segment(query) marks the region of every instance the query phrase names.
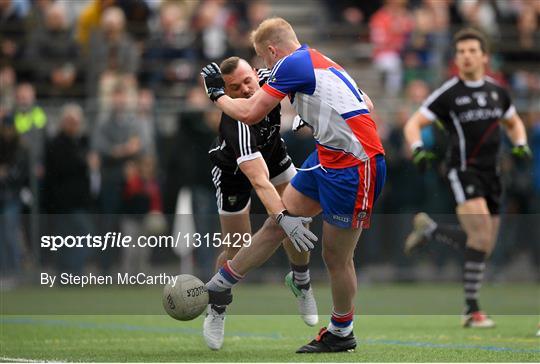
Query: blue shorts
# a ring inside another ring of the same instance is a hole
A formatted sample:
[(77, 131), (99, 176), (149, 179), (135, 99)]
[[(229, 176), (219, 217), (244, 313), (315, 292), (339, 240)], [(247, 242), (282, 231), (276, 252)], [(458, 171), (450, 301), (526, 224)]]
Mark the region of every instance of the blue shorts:
[(301, 193), (319, 202), (323, 212), (323, 219), (330, 224), (343, 228), (369, 228), (370, 220), (374, 203), (380, 194), (386, 178), (386, 163), (383, 155), (378, 155), (355, 166), (338, 169), (318, 167), (320, 161), (316, 150), (306, 160), (296, 175), (291, 181), (292, 186)]

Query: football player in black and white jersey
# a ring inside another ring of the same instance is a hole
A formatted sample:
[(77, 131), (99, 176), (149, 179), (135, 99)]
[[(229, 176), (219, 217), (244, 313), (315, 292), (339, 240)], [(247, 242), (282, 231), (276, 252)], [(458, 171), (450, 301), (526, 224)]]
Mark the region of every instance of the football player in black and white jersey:
[(531, 157), (524, 125), (514, 107), (507, 91), (490, 78), (485, 76), (485, 68), (488, 62), (487, 42), (481, 33), (473, 29), (463, 29), (454, 35), (455, 61), (460, 75), (449, 80), (429, 96), (419, 110), (409, 119), (404, 129), (406, 139), (413, 152), (413, 162), (423, 171), (433, 158), (433, 154), (424, 148), (421, 137), (421, 129), (437, 120), (443, 124), (449, 135), (446, 163), (448, 170), (447, 178), (457, 204), (456, 211), (461, 227), (437, 224), (425, 213), (416, 214), (414, 221), (414, 229), (405, 242), (405, 250), (407, 254), (416, 247), (431, 240), (444, 242), (464, 252), (464, 293), (466, 306), (462, 323), (464, 327), (487, 328), (496, 326), (493, 320), (480, 310), (478, 300), (486, 259), (494, 248), (499, 226), (499, 210), (502, 191), (498, 162), (502, 127), (514, 146), (512, 152), (516, 158), (527, 159)]
[[(284, 209), (281, 199), (281, 195), (296, 171), (285, 145), (280, 135), (281, 115), (280, 104), (260, 122), (251, 126), (234, 120), (223, 112), (219, 129), (219, 135), (209, 151), (209, 156), (213, 165), (212, 174), (215, 187), (222, 234), (251, 233), (250, 213), (250, 196), (253, 188), (268, 212), (276, 215)], [(310, 253), (294, 246), (288, 238), (283, 243), (290, 262), (291, 271), (286, 277), (286, 283), (297, 297), (300, 314), (306, 324), (312, 326), (318, 323), (318, 317), (316, 303), (311, 286), (308, 266)], [(225, 93), (232, 98), (249, 98), (264, 84), (270, 74), (270, 70), (262, 69), (255, 71), (248, 62), (238, 57), (230, 57), (222, 62), (220, 67), (225, 85)], [(209, 305), (204, 323), (203, 332), (207, 345), (214, 351), (222, 347), (224, 335), (225, 305)], [(225, 245), (215, 264), (218, 269), (235, 256), (240, 248)]]

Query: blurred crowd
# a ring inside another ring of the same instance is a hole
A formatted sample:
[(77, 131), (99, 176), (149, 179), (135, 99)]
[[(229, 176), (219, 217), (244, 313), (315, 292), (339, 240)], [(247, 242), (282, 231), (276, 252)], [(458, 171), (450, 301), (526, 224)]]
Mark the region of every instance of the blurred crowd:
[[(74, 234), (86, 232), (124, 231), (128, 234), (169, 233), (175, 219), (166, 217), (178, 211), (178, 191), (189, 190), (192, 214), (209, 216), (217, 213), (206, 150), (215, 137), (221, 113), (211, 106), (199, 83), (200, 66), (236, 54), (261, 67), (249, 42), (249, 32), (265, 18), (273, 15), (281, 0), (0, 0), (0, 210), (3, 216), (0, 226), (1, 274), (16, 273), (37, 259), (66, 271), (81, 271), (90, 257), (87, 252), (67, 250), (38, 257), (35, 239), (42, 233)], [(476, 26), (490, 36), (493, 54), (488, 73), (511, 89), (515, 104), (528, 126), (531, 147), (536, 156), (532, 165), (517, 165), (509, 157), (502, 160), (507, 183), (506, 211), (516, 213), (538, 213), (540, 209), (540, 59), (540, 0), (369, 0), (298, 1), (297, 8), (319, 6), (321, 13), (310, 23), (319, 39), (339, 36), (332, 33), (333, 25), (344, 24), (354, 32), (351, 42), (370, 46), (369, 66), (380, 76), (373, 90), (367, 89), (377, 105), (392, 111), (380, 114), (377, 121), (388, 154), (389, 180), (378, 211), (383, 214), (399, 214), (425, 210), (437, 213), (452, 213), (453, 205), (438, 171), (442, 165), (422, 176), (414, 170), (400, 128), (435, 86), (457, 71), (452, 64), (451, 32), (464, 25)], [(147, 265), (151, 259), (166, 259), (167, 252), (100, 254), (98, 265), (106, 272), (120, 262), (127, 270)], [(308, 134), (295, 134), (284, 128), (284, 137), (297, 166), (314, 146)], [(399, 262), (399, 236), (372, 238), (394, 241), (363, 252), (367, 263), (390, 256)], [(443, 156), (445, 133), (435, 127), (426, 130), (422, 138)], [(218, 231), (217, 219), (207, 218), (195, 221), (197, 231)], [(399, 100), (388, 107), (384, 99)], [(501, 254), (501, 266), (510, 255)], [(203, 256), (204, 263), (211, 269), (208, 256)], [(412, 191), (402, 186), (420, 186)], [(400, 231), (407, 232), (407, 220)], [(28, 217), (40, 214), (39, 221)], [(106, 218), (90, 219), (91, 214)]]

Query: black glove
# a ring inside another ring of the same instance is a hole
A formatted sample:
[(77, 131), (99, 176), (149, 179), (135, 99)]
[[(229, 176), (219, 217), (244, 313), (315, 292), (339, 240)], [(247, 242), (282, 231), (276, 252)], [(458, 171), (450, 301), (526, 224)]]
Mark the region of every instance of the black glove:
[(412, 157), (413, 162), (421, 173), (424, 173), (428, 167), (431, 167), (432, 162), (436, 159), (436, 155), (432, 152), (427, 150), (422, 146), (419, 146), (414, 149), (413, 154), (413, 159)]
[(207, 94), (211, 101), (215, 102), (218, 99), (225, 94), (224, 88), (225, 86), (219, 66), (215, 63), (211, 63), (203, 68), (200, 74), (202, 75), (206, 91)]
[(511, 152), (513, 157), (517, 159), (518, 160), (524, 161), (528, 161), (532, 160), (532, 152), (530, 148), (527, 144), (523, 144), (523, 145), (514, 146)]

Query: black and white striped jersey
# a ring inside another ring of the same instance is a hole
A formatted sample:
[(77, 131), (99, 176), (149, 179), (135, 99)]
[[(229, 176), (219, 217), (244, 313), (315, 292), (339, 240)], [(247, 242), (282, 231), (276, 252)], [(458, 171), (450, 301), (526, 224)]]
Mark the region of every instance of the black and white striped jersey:
[(447, 159), (448, 167), (464, 171), (470, 168), (480, 170), (496, 170), (501, 142), (501, 134), (500, 121), (512, 117), (516, 112), (508, 92), (488, 76), (478, 81), (465, 81), (455, 77), (445, 83), (428, 97), (420, 109), (421, 113), (431, 121), (440, 120), (449, 133), (449, 148), (447, 152)]
[[(262, 121), (256, 124), (249, 126), (232, 118), (224, 113), (222, 115), (219, 130), (219, 135), (212, 145), (209, 154), (211, 161), (222, 170), (229, 171), (235, 171), (240, 163), (249, 160), (257, 158), (262, 156), (267, 161), (272, 154), (282, 143), (280, 135), (281, 112), (279, 103)], [(266, 82), (270, 74), (270, 70), (266, 69), (259, 69), (257, 72), (259, 79), (259, 84), (262, 85)]]

